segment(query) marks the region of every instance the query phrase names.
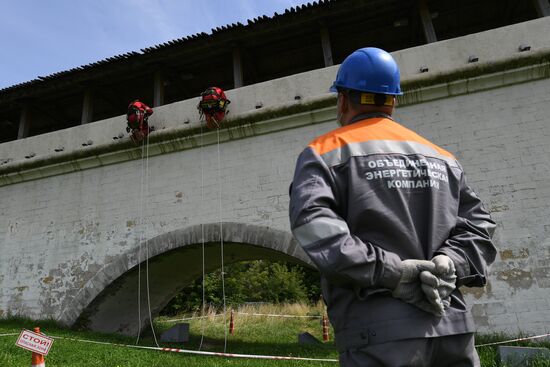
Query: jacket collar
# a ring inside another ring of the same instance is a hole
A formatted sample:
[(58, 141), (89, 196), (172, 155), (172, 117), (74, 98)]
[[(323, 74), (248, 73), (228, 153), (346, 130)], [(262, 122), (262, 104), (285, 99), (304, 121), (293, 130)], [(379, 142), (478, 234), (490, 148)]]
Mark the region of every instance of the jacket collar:
[(368, 113), (360, 114), (351, 119), (348, 125), (356, 122), (359, 121), (372, 118), (376, 118), (378, 117), (392, 119), (391, 115), (381, 112), (371, 112), (373, 113)]

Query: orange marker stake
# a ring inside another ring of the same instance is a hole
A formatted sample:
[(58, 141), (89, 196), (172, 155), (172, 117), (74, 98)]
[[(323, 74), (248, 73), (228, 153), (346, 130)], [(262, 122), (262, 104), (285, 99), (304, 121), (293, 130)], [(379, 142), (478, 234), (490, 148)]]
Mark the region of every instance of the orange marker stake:
[(234, 312), (235, 311), (231, 310), (230, 319), (229, 331), (231, 335), (234, 335)]
[(329, 341), (328, 321), (328, 319), (326, 315), (326, 313), (325, 315), (324, 313), (322, 322), (323, 328), (323, 340), (324, 342)]
[[(31, 367), (45, 367), (45, 360), (43, 355), (36, 353), (33, 352), (32, 354)], [(35, 327), (34, 330), (35, 333), (40, 334), (40, 329), (39, 327)]]

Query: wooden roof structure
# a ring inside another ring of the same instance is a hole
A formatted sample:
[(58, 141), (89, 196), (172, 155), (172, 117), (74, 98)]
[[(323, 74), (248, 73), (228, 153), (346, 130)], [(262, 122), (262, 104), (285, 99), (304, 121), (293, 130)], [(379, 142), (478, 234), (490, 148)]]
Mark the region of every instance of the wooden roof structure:
[(215, 28), (209, 33), (200, 33), (139, 50), (115, 56), (83, 66), (45, 76), (23, 83), (0, 89), (0, 143), (70, 127), (124, 114), (130, 100), (139, 99), (151, 105), (157, 106), (196, 97), (207, 87), (214, 85), (228, 89), (256, 83), (340, 63), (350, 53), (357, 48), (369, 46), (380, 47), (390, 52), (525, 21), (550, 14), (548, 0), (519, 1), (515, 0), (463, 0), (458, 2), (442, 0), (319, 0), (269, 16), (261, 16), (250, 20), (245, 24), (237, 23)]

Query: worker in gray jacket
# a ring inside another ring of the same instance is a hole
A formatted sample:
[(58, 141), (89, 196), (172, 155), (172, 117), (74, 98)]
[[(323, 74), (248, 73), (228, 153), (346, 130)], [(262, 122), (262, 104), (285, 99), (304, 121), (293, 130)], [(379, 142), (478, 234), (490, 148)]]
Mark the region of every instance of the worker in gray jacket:
[(363, 48), (352, 53), (341, 65), (331, 90), (338, 92), (337, 117), (341, 127), (313, 140), (299, 156), (290, 192), (290, 221), (293, 235), (320, 271), (323, 295), (334, 330), (341, 366), (479, 366), (473, 335), (475, 328), (472, 316), (458, 287), (482, 287), (486, 284), (488, 265), (494, 261), (496, 250), (491, 240), (495, 225), (476, 194), (468, 185), (462, 168), (452, 154), (394, 121), (391, 117), (397, 96), (401, 94), (399, 68), (389, 53), (376, 48)]

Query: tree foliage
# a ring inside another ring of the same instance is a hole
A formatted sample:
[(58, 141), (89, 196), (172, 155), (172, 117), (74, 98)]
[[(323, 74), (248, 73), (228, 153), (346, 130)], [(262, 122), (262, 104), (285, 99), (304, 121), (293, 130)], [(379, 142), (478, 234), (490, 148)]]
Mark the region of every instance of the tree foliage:
[[(257, 260), (232, 264), (224, 266), (224, 287), (222, 287), (221, 268), (206, 275), (204, 281), (205, 303), (217, 309), (223, 305), (223, 288), (225, 288), (226, 302), (227, 306), (237, 306), (246, 302), (288, 303), (297, 302), (315, 302), (320, 298), (319, 275), (316, 271), (294, 264)], [(170, 315), (182, 312), (190, 312), (200, 310), (202, 303), (202, 277), (185, 288), (165, 307), (161, 314)]]

